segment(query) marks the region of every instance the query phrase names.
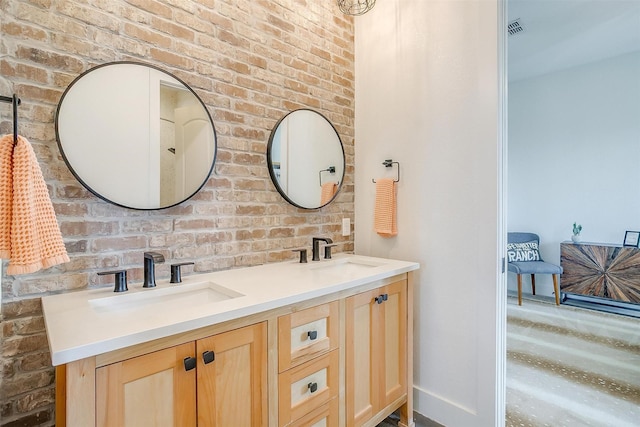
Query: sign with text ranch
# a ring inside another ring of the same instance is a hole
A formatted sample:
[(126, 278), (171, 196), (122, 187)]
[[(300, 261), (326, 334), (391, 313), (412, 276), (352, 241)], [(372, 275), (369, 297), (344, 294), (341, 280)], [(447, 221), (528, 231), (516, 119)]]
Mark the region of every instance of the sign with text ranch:
[(533, 242), (515, 243), (507, 243), (507, 254), (508, 262), (540, 261), (540, 256), (538, 248), (538, 243), (534, 241)]

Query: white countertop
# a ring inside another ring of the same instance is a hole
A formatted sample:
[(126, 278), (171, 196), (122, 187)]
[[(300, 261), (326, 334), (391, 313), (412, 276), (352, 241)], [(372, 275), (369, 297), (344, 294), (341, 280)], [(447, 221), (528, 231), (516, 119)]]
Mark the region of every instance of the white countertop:
[[(356, 287), (374, 281), (418, 269), (418, 263), (354, 255), (338, 254), (332, 259), (303, 264), (293, 261), (209, 273), (184, 276), (181, 284), (171, 284), (166, 280), (157, 280), (157, 288), (145, 289), (138, 283), (129, 284), (129, 291), (115, 294), (112, 287), (42, 297), (42, 304), (52, 361), (55, 366), (138, 344), (258, 313)], [(235, 297), (219, 301), (209, 300), (210, 290), (206, 282), (213, 283), (212, 287), (221, 286), (221, 291)]]

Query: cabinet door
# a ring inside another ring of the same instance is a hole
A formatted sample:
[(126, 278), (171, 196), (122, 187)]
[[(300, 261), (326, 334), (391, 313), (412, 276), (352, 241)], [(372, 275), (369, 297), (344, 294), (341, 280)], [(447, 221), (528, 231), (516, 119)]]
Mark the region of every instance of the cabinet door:
[(358, 426), (362, 425), (387, 406), (407, 393), (406, 363), (407, 357), (407, 316), (406, 281), (399, 281), (384, 287), (349, 297), (346, 302), (346, 386), (347, 406), (346, 410), (348, 426)]
[(195, 344), (191, 342), (127, 360), (96, 369), (96, 426), (133, 427), (171, 427), (196, 426), (196, 369), (186, 370), (184, 359), (195, 355)]
[(377, 330), (381, 332), (376, 334), (378, 349), (376, 353), (380, 358), (378, 371), (381, 376), (376, 384), (380, 385), (379, 410), (387, 406), (407, 392), (407, 375), (406, 371), (407, 351), (407, 302), (406, 281), (394, 283), (383, 288), (381, 294), (386, 295), (387, 299), (380, 306), (380, 319), (382, 323)]
[(267, 409), (267, 354), (266, 323), (260, 323), (196, 341), (196, 351), (198, 356), (197, 389), (198, 427), (225, 427), (229, 426), (240, 427), (253, 427), (266, 426), (268, 422)]
[(375, 368), (374, 351), (374, 328), (376, 308), (374, 300), (379, 294), (378, 289), (347, 298), (346, 305), (346, 402), (347, 426), (359, 426), (372, 417), (376, 406), (377, 394), (376, 382), (374, 377), (378, 375)]

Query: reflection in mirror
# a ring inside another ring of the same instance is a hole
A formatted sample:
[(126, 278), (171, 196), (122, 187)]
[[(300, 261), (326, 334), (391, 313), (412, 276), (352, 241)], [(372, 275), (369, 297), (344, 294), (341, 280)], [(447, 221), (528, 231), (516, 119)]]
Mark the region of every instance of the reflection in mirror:
[(82, 74), (71, 83), (61, 98), (56, 115), (56, 134), (59, 147), (65, 161), (76, 178), (90, 191), (99, 197), (117, 205), (137, 209), (157, 209), (170, 207), (189, 199), (204, 185), (212, 170), (216, 154), (216, 135), (212, 120), (204, 104), (191, 88), (174, 76), (151, 65), (128, 62), (116, 62), (95, 67)]
[(275, 187), (286, 200), (295, 206), (306, 209), (317, 209), (330, 203), (337, 195), (343, 182), (345, 170), (345, 158), (343, 146), (337, 131), (329, 121), (321, 114), (309, 109), (300, 109), (289, 113), (278, 122), (271, 133), (267, 150), (267, 157), (270, 175)]

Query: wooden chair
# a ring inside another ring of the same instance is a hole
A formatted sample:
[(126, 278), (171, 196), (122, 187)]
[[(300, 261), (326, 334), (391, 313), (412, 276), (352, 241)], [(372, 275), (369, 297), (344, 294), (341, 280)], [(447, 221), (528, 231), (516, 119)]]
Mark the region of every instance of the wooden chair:
[[(512, 272), (517, 274), (518, 298), (518, 305), (522, 305), (522, 274), (530, 274), (531, 278), (532, 294), (535, 295), (535, 274), (551, 274), (553, 279), (556, 306), (560, 304), (560, 295), (558, 281), (558, 275), (562, 273), (562, 267), (554, 264), (543, 261), (538, 251), (537, 260), (508, 260), (508, 271)], [(535, 242), (539, 248), (539, 237), (537, 234), (525, 232), (510, 232), (508, 235), (508, 243), (520, 243)]]

